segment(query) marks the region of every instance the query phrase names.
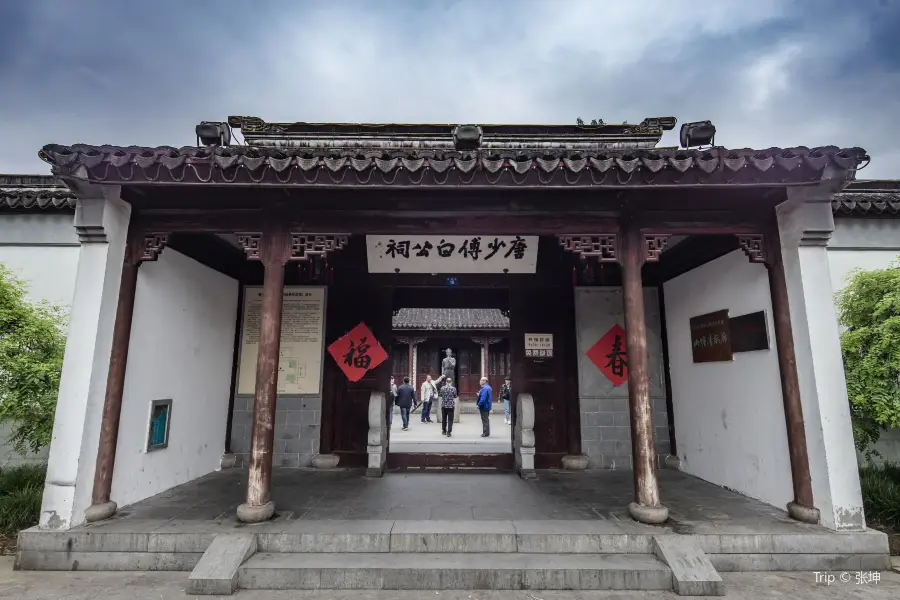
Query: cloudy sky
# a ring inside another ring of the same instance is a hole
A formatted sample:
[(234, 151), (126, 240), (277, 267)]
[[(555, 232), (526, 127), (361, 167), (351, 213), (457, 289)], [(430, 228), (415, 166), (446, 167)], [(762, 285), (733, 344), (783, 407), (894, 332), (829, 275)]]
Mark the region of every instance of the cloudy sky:
[[(900, 0), (379, 0), (361, 1), (191, 0), (0, 0), (0, 173), (49, 172), (36, 154), (43, 144), (193, 145), (193, 126), (201, 120), (222, 120), (233, 114), (257, 116), (269, 121), (322, 121), (488, 123), (569, 123), (578, 118), (635, 123), (648, 116), (675, 116), (682, 122), (710, 119), (718, 126), (717, 144), (733, 147), (842, 145), (864, 147), (874, 158), (860, 178), (900, 178)], [(677, 145), (677, 132), (668, 133), (663, 143)]]

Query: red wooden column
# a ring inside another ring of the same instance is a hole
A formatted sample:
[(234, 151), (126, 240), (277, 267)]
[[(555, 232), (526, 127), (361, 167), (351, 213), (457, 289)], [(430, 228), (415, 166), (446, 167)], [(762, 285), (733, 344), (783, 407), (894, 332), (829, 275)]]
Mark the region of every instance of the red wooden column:
[(643, 235), (637, 228), (626, 225), (622, 235), (622, 250), (619, 260), (622, 270), (622, 282), (624, 302), (629, 405), (632, 447), (632, 456), (635, 491), (635, 501), (629, 504), (629, 514), (636, 520), (644, 523), (655, 524), (663, 523), (668, 518), (668, 509), (660, 503), (659, 489), (656, 473), (656, 456), (652, 431), (652, 410), (649, 389), (649, 359), (646, 336), (645, 311), (641, 270), (645, 261), (657, 261), (666, 241), (666, 236)]
[(416, 378), (414, 366), (415, 352), (415, 347), (418, 341), (416, 338), (410, 337), (407, 342), (408, 344), (408, 371), (410, 378), (410, 384), (415, 390), (416, 384)]
[(796, 360), (786, 280), (779, 233), (775, 225), (767, 236), (738, 236), (741, 247), (752, 262), (762, 262), (767, 267), (773, 315), (773, 323), (775, 334), (787, 432), (794, 498), (787, 506), (788, 513), (796, 520), (815, 524), (819, 522), (820, 512), (814, 505), (807, 445)]
[(489, 362), (490, 352), (491, 338), (485, 336), (482, 341), (484, 357), (484, 362), (481, 376), (489, 378), (490, 369)]
[(275, 508), (270, 494), (277, 392), (277, 382), (283, 302), (284, 268), (292, 253), (292, 238), (287, 232), (272, 229), (259, 236), (240, 235), (240, 239), (251, 258), (258, 258), (264, 267), (264, 277), (260, 321), (260, 333), (256, 374), (248, 481), (245, 503), (237, 508), (237, 519), (246, 523), (262, 522), (272, 518)]
[(167, 242), (167, 235), (157, 234), (144, 237), (130, 228), (124, 259), (114, 327), (110, 361), (92, 493), (92, 505), (85, 510), (85, 518), (88, 523), (107, 519), (116, 513), (117, 505), (111, 498), (111, 489), (116, 453), (127, 361), (139, 267), (145, 261), (155, 261)]

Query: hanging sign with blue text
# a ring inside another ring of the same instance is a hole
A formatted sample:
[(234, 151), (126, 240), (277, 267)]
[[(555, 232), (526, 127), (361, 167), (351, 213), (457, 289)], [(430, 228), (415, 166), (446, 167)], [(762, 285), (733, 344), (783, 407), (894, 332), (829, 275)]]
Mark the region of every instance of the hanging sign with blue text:
[(424, 273), (428, 274), (495, 273), (533, 274), (536, 270), (538, 243), (538, 236), (502, 235), (411, 235), (366, 235), (369, 273)]

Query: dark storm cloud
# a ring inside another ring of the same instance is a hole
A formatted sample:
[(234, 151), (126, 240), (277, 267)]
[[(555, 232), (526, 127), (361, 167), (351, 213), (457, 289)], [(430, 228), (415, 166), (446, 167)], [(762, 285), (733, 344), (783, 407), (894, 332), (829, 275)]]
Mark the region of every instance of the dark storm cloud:
[[(194, 124), (203, 119), (221, 119), (230, 114), (250, 114), (270, 120), (445, 122), (571, 122), (577, 117), (636, 122), (647, 116), (675, 115), (682, 121), (712, 118), (720, 132), (716, 142), (729, 146), (860, 145), (871, 151), (874, 161), (861, 177), (900, 177), (900, 143), (895, 132), (900, 108), (900, 49), (896, 33), (900, 18), (900, 3), (894, 0), (715, 1), (563, 2), (345, 2), (329, 4), (308, 2), (159, 1), (142, 3), (93, 0), (36, 0), (0, 3), (0, 172), (46, 172), (35, 153), (44, 143), (192, 144)], [(671, 132), (663, 141), (678, 143)]]

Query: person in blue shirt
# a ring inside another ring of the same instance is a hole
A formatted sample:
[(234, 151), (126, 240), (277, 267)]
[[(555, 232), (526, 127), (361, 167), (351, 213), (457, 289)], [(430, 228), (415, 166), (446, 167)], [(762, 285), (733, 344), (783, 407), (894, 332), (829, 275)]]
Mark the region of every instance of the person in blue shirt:
[(479, 410), (482, 422), (483, 429), (483, 433), (481, 437), (490, 437), (490, 413), (492, 406), (492, 389), (488, 383), (487, 377), (482, 377), (480, 381), (481, 385), (476, 405)]

